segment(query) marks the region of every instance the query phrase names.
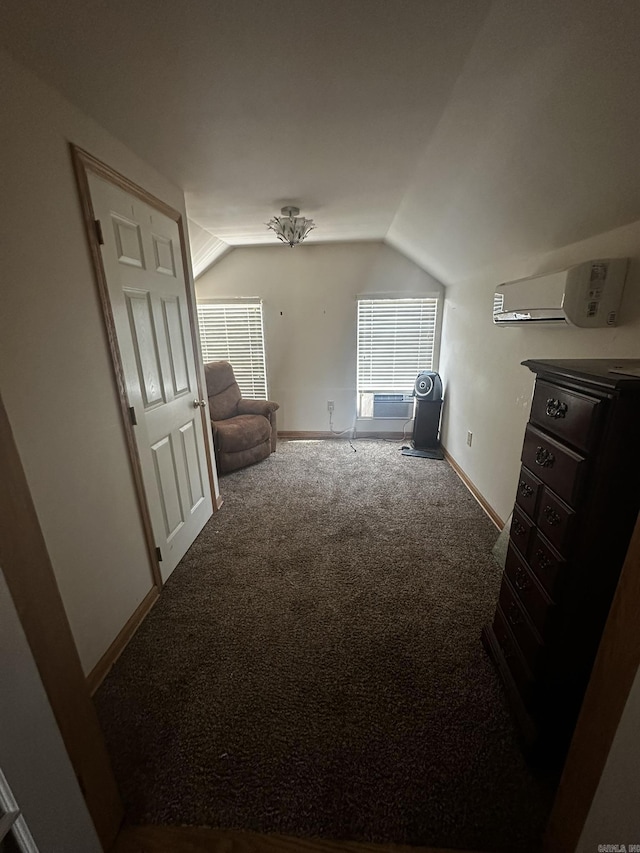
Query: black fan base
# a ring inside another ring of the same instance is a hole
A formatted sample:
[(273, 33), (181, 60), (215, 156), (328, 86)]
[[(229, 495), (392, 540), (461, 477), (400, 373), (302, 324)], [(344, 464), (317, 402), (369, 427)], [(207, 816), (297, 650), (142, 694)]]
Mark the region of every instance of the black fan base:
[(441, 448), (420, 449), (409, 447), (402, 447), (402, 455), (416, 457), (443, 460), (444, 458), (444, 454)]

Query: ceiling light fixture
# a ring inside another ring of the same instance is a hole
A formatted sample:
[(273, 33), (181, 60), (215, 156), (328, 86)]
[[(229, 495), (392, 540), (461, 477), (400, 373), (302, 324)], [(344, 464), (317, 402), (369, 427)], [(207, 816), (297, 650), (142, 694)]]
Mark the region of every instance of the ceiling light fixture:
[(286, 206), (281, 209), (282, 216), (274, 217), (267, 223), (267, 227), (274, 231), (279, 240), (288, 244), (292, 248), (304, 240), (312, 229), (316, 228), (313, 220), (307, 219), (299, 216), (300, 209), (292, 206)]

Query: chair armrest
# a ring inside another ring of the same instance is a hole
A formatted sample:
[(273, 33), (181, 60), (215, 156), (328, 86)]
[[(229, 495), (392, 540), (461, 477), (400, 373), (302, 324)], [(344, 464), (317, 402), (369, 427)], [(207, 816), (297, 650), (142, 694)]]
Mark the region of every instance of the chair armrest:
[(269, 418), (271, 414), (279, 408), (279, 404), (271, 401), (261, 400), (256, 400), (243, 398), (238, 402), (237, 409), (237, 414), (255, 414), (262, 415)]

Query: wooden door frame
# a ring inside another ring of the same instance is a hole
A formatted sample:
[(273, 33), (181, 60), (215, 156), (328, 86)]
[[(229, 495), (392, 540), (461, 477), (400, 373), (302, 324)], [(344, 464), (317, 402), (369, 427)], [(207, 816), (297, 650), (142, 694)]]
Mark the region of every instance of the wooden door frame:
[(123, 817), (123, 808), (104, 740), (57, 584), (50, 559), (3, 402), (0, 396), (0, 514), (3, 522), (0, 526), (0, 564), (66, 749), (100, 840), (106, 850), (113, 842)]
[[(152, 589), (89, 676), (89, 681), (93, 691), (97, 688), (113, 663), (157, 598), (163, 584), (147, 496), (145, 489), (139, 452), (131, 418), (124, 371), (102, 255), (100, 237), (96, 222), (89, 184), (89, 174), (95, 175), (140, 200), (176, 223), (179, 232), (180, 250), (183, 267), (190, 333), (199, 399), (205, 399), (200, 367), (201, 357), (197, 330), (197, 316), (195, 303), (189, 281), (189, 262), (182, 214), (89, 153), (72, 143), (70, 147), (88, 243), (105, 326), (118, 397), (121, 416), (153, 581)], [(222, 503), (217, 500), (209, 434), (208, 407), (199, 409), (204, 439), (207, 470), (214, 513)]]
[[(0, 564), (65, 746), (101, 843), (106, 850), (115, 839), (124, 811), (100, 726), (91, 698), (91, 688), (96, 688), (115, 659), (157, 598), (162, 582), (136, 441), (129, 414), (126, 386), (88, 181), (90, 172), (139, 199), (177, 223), (184, 274), (189, 322), (199, 396), (203, 397), (200, 348), (196, 332), (197, 315), (189, 278), (189, 264), (183, 218), (181, 214), (79, 147), (69, 144), (76, 178), (84, 223), (98, 290), (120, 405), (121, 414), (150, 564), (152, 585), (150, 591), (89, 676), (85, 677), (8, 418), (0, 396), (0, 515), (4, 522), (0, 531)], [(221, 505), (216, 496), (207, 412), (201, 408), (207, 467), (214, 511)]]
[(620, 577), (612, 603), (555, 799), (546, 833), (544, 848), (545, 853), (565, 853), (576, 849), (581, 835), (637, 672), (640, 668), (640, 635), (637, 629), (637, 614), (640, 610), (640, 514), (629, 545)]

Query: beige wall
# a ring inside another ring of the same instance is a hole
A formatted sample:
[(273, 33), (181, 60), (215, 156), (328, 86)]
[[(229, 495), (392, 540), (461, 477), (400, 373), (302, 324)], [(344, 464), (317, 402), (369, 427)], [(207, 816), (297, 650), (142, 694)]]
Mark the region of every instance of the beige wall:
[[(514, 500), (524, 430), (528, 415), (535, 376), (519, 363), (526, 358), (640, 358), (640, 221), (546, 255), (525, 259), (513, 259), (482, 271), (470, 279), (447, 287), (443, 328), (441, 366), (445, 387), (444, 444), (493, 508), (506, 520)], [(627, 256), (631, 259), (618, 327), (592, 330), (563, 327), (532, 328), (528, 327), (494, 328), (491, 317), (494, 286), (499, 282), (560, 268), (589, 258)], [(599, 844), (640, 843), (640, 825), (637, 812), (638, 768), (640, 760), (640, 673), (636, 680), (578, 847), (578, 853), (593, 853)], [(472, 447), (466, 445), (467, 429), (473, 432)]]
[(1, 184), (2, 283), (0, 319), (0, 386), (57, 579), (85, 671), (90, 671), (151, 587), (151, 576), (127, 454), (115, 387), (68, 148), (69, 140), (80, 145), (181, 211), (184, 195), (96, 124), (4, 54), (0, 52)]
[[(447, 287), (440, 363), (445, 389), (443, 440), (446, 447), (502, 519), (508, 518), (514, 499), (524, 429), (528, 415), (535, 376), (519, 362), (529, 358), (640, 358), (640, 221), (543, 256), (526, 259), (513, 259), (482, 271), (472, 278)], [(620, 324), (617, 328), (581, 329), (570, 327), (522, 327), (494, 328), (492, 321), (492, 304), (495, 285), (503, 281), (561, 268), (583, 260), (608, 256), (628, 256), (632, 258), (620, 313)], [(472, 447), (466, 445), (467, 431), (473, 431)]]
[(49, 704), (33, 658), (0, 567), (0, 709), (0, 767), (23, 814), (30, 831), (40, 851), (64, 851), (68, 853), (98, 853), (101, 848)]
[[(384, 244), (371, 242), (298, 246), (293, 250), (282, 245), (235, 249), (196, 281), (197, 298), (261, 297), (263, 304), (269, 395), (282, 406), (278, 414), (278, 429), (298, 431), (324, 431), (329, 430), (327, 400), (335, 401), (334, 428), (339, 431), (352, 427), (356, 408), (356, 296), (366, 294), (408, 295), (415, 296), (442, 293), (441, 285), (412, 262)], [(393, 430), (401, 428), (404, 420), (362, 421), (357, 422), (360, 430)]]

